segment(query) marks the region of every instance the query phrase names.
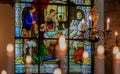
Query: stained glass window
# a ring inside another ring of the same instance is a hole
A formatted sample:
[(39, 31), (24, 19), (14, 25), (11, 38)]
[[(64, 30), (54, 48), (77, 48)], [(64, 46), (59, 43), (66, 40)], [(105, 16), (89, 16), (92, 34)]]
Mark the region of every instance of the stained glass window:
[[(86, 72), (90, 74), (92, 73), (92, 59), (91, 61), (92, 53), (92, 44), (90, 40), (89, 42), (89, 30), (88, 28), (90, 24), (89, 17), (92, 5), (92, 0), (16, 0), (15, 7), (15, 73), (26, 73), (29, 71), (31, 73), (53, 73), (55, 69), (56, 68), (61, 67), (61, 64), (66, 67), (62, 67), (67, 73), (84, 73)], [(63, 62), (59, 61), (61, 60), (58, 55), (57, 50), (58, 40), (61, 35), (64, 35), (66, 38), (67, 50), (66, 54), (62, 59)], [(32, 57), (32, 62), (29, 67), (30, 68), (26, 68), (28, 67), (26, 63), (26, 56), (29, 55)], [(83, 59), (83, 54), (84, 50), (88, 52), (88, 58), (86, 63)], [(83, 25), (82, 20), (83, 18), (85, 22)], [(84, 28), (84, 33), (83, 31)]]

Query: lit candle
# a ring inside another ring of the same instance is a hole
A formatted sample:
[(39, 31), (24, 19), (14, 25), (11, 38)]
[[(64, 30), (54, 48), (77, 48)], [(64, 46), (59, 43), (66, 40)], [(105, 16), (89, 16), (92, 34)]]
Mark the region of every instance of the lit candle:
[(64, 35), (61, 35), (59, 39), (59, 42), (60, 50), (64, 51), (64, 49), (65, 51), (67, 46), (66, 43), (66, 39)]
[(115, 35), (116, 45), (118, 45), (118, 32), (115, 32)]
[(6, 74), (8, 73), (4, 70), (2, 70), (1, 74)]
[(108, 31), (109, 30), (110, 22), (110, 18), (107, 18), (107, 26), (106, 30)]
[(82, 19), (82, 31), (84, 31), (84, 25), (85, 21), (86, 20)]
[(90, 19), (89, 24), (89, 28), (91, 28), (92, 24), (92, 17), (93, 16), (89, 15), (89, 21)]
[(30, 74), (30, 67), (32, 60), (31, 56), (29, 55), (27, 55), (26, 58), (26, 66), (27, 66), (26, 70), (26, 74)]
[(66, 74), (65, 69), (66, 65), (65, 64), (65, 62), (66, 50), (67, 52), (66, 48), (67, 50), (66, 39), (64, 35), (60, 35), (59, 39), (58, 44), (56, 47), (56, 52), (57, 54), (56, 55), (59, 60), (59, 67), (61, 68), (62, 72), (62, 74)]
[(118, 46), (114, 46), (113, 51), (113, 55), (115, 56), (119, 51), (119, 47)]
[(83, 58), (85, 66), (84, 73), (85, 74), (87, 74), (87, 65), (88, 57), (88, 53), (89, 52), (85, 51), (83, 53)]
[(114, 71), (114, 74), (120, 74), (120, 52), (116, 53), (116, 54), (114, 58), (114, 69), (113, 67)]
[(13, 55), (14, 57), (14, 49), (13, 44), (9, 43), (11, 44), (8, 44), (6, 49), (8, 58), (8, 63), (7, 72), (11, 74), (12, 72), (11, 68), (14, 64), (13, 65), (14, 60)]
[(97, 54), (96, 59), (95, 63), (96, 61), (96, 74), (104, 74), (104, 46), (100, 45), (99, 45), (97, 49)]
[(59, 68), (57, 68), (55, 69), (53, 74), (62, 74), (61, 69)]
[(10, 58), (11, 55), (12, 57), (14, 53), (12, 52), (14, 52), (13, 45), (12, 44), (8, 44), (7, 47), (6, 51), (7, 49), (7, 54)]

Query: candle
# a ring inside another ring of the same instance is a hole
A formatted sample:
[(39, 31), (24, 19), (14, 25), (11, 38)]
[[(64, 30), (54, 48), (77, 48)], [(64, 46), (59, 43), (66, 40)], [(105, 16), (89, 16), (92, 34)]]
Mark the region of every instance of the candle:
[(30, 65), (32, 61), (32, 59), (30, 55), (27, 55), (26, 58), (26, 66), (27, 66), (26, 70), (26, 74), (30, 74)]
[(115, 37), (116, 45), (118, 45), (118, 32), (115, 32)]
[(1, 74), (6, 74), (8, 73), (4, 70), (2, 70)]
[(9, 43), (6, 48), (8, 59), (8, 65), (7, 70), (8, 74), (11, 74), (12, 72), (11, 67), (15, 64), (13, 63), (14, 61), (14, 57), (13, 59), (14, 53), (14, 49), (13, 44)]
[(109, 30), (110, 22), (110, 18), (107, 18), (107, 26), (106, 30)]
[(119, 51), (119, 47), (118, 46), (114, 46), (113, 51), (113, 55), (116, 55)]
[(114, 74), (120, 74), (120, 52), (116, 53), (116, 54), (114, 58)]
[(59, 42), (60, 50), (64, 51), (65, 50), (67, 46), (66, 45), (66, 39), (64, 35), (61, 35), (59, 39)]
[(61, 69), (59, 68), (57, 68), (55, 69), (53, 74), (62, 74)]
[(95, 62), (96, 62), (96, 74), (104, 74), (104, 46), (103, 45), (99, 45), (97, 49), (97, 54)]
[(13, 56), (13, 51), (14, 53), (13, 46), (12, 44), (8, 44), (7, 47), (7, 55), (9, 56)]
[(89, 28), (91, 28), (92, 22), (92, 17), (93, 16), (89, 15), (89, 21), (90, 19), (89, 24)]
[(62, 74), (66, 74), (65, 69), (66, 65), (65, 64), (65, 62), (66, 50), (67, 52), (66, 48), (67, 50), (66, 39), (64, 35), (60, 35), (59, 39), (58, 44), (56, 47), (56, 55), (59, 60), (59, 67), (61, 68), (62, 72)]
[(88, 57), (88, 53), (89, 52), (85, 51), (83, 53), (83, 58), (85, 66), (84, 73), (85, 74), (87, 74), (87, 65)]
[(85, 21), (86, 20), (82, 19), (82, 31), (84, 31), (84, 25)]

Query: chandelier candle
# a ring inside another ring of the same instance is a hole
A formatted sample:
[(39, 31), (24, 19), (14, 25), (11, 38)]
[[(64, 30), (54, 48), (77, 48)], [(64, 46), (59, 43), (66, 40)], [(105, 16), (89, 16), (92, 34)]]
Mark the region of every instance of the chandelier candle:
[(115, 37), (116, 45), (118, 45), (118, 32), (115, 32)]
[(110, 18), (107, 18), (107, 25), (106, 30), (108, 31), (109, 30), (110, 22)]

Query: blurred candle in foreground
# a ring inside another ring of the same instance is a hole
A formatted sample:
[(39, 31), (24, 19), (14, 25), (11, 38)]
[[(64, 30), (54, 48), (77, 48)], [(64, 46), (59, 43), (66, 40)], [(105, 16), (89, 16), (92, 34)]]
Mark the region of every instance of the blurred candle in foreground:
[(65, 50), (67, 46), (66, 43), (66, 39), (64, 35), (61, 35), (59, 39), (59, 42), (60, 50)]
[(61, 69), (59, 68), (57, 68), (55, 69), (53, 74), (62, 74)]
[(9, 56), (13, 56), (14, 52), (13, 54), (14, 50), (13, 44), (8, 44), (7, 47), (6, 51), (7, 49), (7, 55)]
[(32, 60), (31, 56), (29, 55), (27, 55), (26, 58), (26, 63), (27, 65), (31, 64)]
[(105, 52), (104, 47), (103, 45), (99, 45), (97, 49), (97, 56), (95, 57), (96, 67), (96, 74), (104, 74), (104, 50)]
[(97, 49), (97, 54), (99, 58), (105, 57), (104, 56), (104, 46), (100, 45), (99, 45)]
[(6, 48), (6, 50), (8, 58), (7, 61), (8, 59), (7, 63), (8, 61), (7, 66), (7, 71), (9, 74), (13, 73), (12, 68), (10, 67), (14, 66), (14, 62), (13, 64), (14, 60), (14, 48), (13, 44), (9, 43)]
[(2, 74), (6, 74), (8, 73), (4, 70), (0, 73)]
[(110, 22), (110, 18), (107, 18), (107, 25), (106, 30), (109, 30)]
[(113, 54), (116, 55), (119, 51), (119, 47), (118, 46), (114, 46), (113, 50)]
[(87, 65), (88, 57), (88, 53), (89, 52), (85, 51), (83, 53), (84, 64), (85, 64), (84, 74), (87, 74)]
[(83, 58), (86, 59), (88, 58), (88, 53), (89, 52), (85, 51), (83, 53)]
[(113, 60), (114, 69), (113, 67), (114, 71), (114, 74), (120, 74), (120, 52), (116, 53), (115, 57), (113, 57), (114, 61)]
[(31, 74), (30, 71), (30, 67), (32, 60), (32, 59), (30, 55), (27, 55), (26, 58), (26, 67), (27, 65), (26, 70), (26, 74)]

